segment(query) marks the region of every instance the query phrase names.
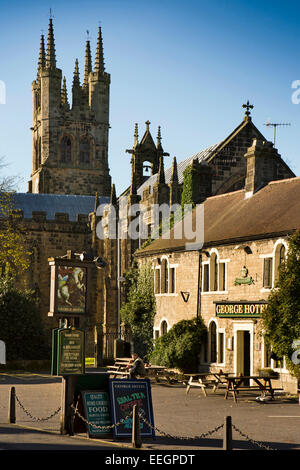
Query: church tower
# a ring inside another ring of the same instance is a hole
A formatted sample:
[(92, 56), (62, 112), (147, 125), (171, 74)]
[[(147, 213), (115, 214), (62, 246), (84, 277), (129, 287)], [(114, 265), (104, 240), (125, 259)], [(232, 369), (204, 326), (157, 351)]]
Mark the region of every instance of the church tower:
[(71, 99), (68, 98), (66, 79), (62, 75), (62, 70), (57, 68), (53, 24), (50, 17), (46, 51), (44, 37), (41, 36), (37, 75), (32, 85), (33, 95), (33, 125), (32, 129), (33, 147), (32, 172), (29, 184), (29, 192), (36, 193), (85, 195), (93, 195), (97, 192), (103, 196), (109, 196), (111, 191), (111, 181), (108, 164), (109, 103), (110, 76), (105, 70), (101, 26), (98, 31), (97, 47), (94, 68), (92, 66), (91, 48), (89, 38), (86, 42), (84, 74), (81, 85), (78, 58), (75, 62)]

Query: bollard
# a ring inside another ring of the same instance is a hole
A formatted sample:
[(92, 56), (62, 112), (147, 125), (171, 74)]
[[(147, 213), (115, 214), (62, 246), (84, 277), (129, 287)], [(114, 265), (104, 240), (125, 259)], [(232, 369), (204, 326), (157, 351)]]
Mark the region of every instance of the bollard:
[(133, 409), (132, 428), (132, 446), (135, 448), (140, 448), (142, 447), (142, 443), (140, 429), (140, 421), (138, 411), (138, 406), (134, 404)]
[(8, 422), (11, 424), (15, 424), (16, 422), (16, 396), (15, 387), (11, 387), (10, 391), (9, 402), (8, 418)]
[(231, 416), (226, 416), (225, 419), (224, 426), (223, 445), (223, 450), (232, 450), (232, 420)]

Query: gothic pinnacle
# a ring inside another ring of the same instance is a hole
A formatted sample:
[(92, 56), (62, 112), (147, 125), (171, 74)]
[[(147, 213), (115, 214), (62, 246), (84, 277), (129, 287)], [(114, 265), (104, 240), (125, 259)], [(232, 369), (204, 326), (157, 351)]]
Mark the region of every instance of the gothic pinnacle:
[(78, 59), (75, 60), (75, 65), (73, 77), (73, 87), (80, 86), (79, 71), (79, 66)]
[(165, 178), (164, 165), (163, 156), (161, 156), (160, 159), (159, 163), (158, 180), (157, 182), (160, 184), (165, 184)]
[(161, 128), (162, 127), (158, 126), (157, 142), (157, 147), (160, 147), (161, 145)]
[(95, 63), (95, 72), (99, 73), (103, 73), (105, 69), (104, 65), (104, 61), (103, 44), (101, 27), (99, 26), (98, 32), (97, 45)]
[(115, 205), (113, 206), (117, 205), (117, 200), (116, 193), (115, 184), (112, 184), (111, 191), (110, 200), (110, 204)]
[(50, 17), (49, 21), (48, 34), (47, 45), (46, 66), (49, 68), (55, 68), (56, 66), (55, 46), (54, 41), (54, 36), (52, 18)]
[(171, 183), (174, 184), (178, 184), (178, 175), (177, 164), (176, 157), (174, 157), (173, 160), (172, 166)]
[(90, 41), (88, 40), (86, 41), (85, 60), (84, 77), (83, 86), (84, 88), (88, 87), (88, 81), (90, 72), (92, 72), (92, 62), (90, 45)]
[(38, 77), (40, 72), (43, 67), (44, 69), (46, 63), (45, 50), (44, 36), (42, 33), (40, 41), (40, 48), (38, 64)]
[(138, 145), (138, 123), (135, 123), (135, 127), (134, 138), (134, 146)]
[(64, 106), (68, 106), (68, 98), (67, 94), (66, 79), (64, 75), (63, 80), (63, 84), (61, 94), (61, 104)]

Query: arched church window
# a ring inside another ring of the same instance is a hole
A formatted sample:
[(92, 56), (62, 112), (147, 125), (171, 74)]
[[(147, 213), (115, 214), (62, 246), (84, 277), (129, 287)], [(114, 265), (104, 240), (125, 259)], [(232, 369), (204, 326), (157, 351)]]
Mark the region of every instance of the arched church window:
[(90, 139), (87, 137), (89, 136), (85, 136), (80, 139), (79, 155), (79, 162), (85, 164), (91, 163), (90, 162)]
[(72, 145), (71, 140), (69, 137), (65, 136), (61, 141), (60, 151), (61, 155), (61, 162), (66, 163), (72, 162), (71, 161), (72, 157), (71, 159)]

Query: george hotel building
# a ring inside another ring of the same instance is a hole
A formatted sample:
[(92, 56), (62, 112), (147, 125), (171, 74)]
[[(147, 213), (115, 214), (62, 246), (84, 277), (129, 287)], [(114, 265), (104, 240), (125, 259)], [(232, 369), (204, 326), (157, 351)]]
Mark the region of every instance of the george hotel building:
[(203, 204), (202, 228), (196, 217), (196, 209), (191, 215), (193, 224), (197, 231), (203, 230), (203, 246), (193, 245), (184, 235), (180, 238), (175, 237), (176, 225), (171, 229), (168, 237), (161, 237), (135, 254), (140, 263), (151, 261), (154, 270), (155, 290), (157, 309), (154, 326), (154, 338), (164, 334), (179, 320), (201, 317), (207, 328), (207, 339), (199, 348), (199, 371), (217, 370), (246, 375), (257, 375), (260, 368), (272, 368), (279, 373), (279, 386), (292, 393), (297, 392), (297, 380), (290, 375), (285, 365), (285, 359), (279, 360), (272, 359), (271, 354), (265, 344), (261, 316), (267, 304), (269, 294), (275, 286), (279, 267), (287, 255), (289, 236), (300, 227), (300, 178), (296, 177), (278, 181), (272, 181), (256, 188), (254, 174), (248, 161), (245, 189), (207, 198)]

